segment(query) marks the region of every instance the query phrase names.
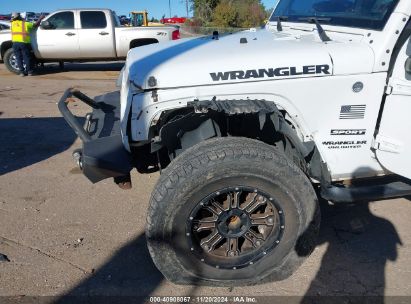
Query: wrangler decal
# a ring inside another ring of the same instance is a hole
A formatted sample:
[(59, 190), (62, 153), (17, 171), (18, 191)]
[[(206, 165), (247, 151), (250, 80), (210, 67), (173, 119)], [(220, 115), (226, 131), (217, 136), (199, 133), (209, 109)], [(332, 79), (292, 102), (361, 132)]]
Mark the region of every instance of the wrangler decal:
[(241, 71), (243, 70), (235, 71), (219, 72), (213, 73), (209, 73), (213, 81), (219, 81), (251, 79), (269, 78), (290, 76), (305, 75), (330, 75), (330, 65), (309, 65), (307, 66), (303, 66), (299, 68), (295, 67), (286, 67), (263, 69)]

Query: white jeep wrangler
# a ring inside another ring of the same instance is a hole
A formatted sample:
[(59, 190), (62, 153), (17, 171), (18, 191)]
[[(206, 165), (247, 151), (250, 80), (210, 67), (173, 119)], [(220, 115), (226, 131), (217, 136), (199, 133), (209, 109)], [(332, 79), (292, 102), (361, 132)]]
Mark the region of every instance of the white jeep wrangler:
[[(233, 35), (195, 38), (138, 48), (130, 51), (121, 78), (121, 91), (98, 97), (94, 100), (75, 90), (67, 90), (59, 104), (60, 110), (84, 143), (83, 149), (75, 151), (74, 155), (86, 176), (94, 183), (111, 176), (123, 188), (131, 187), (130, 170), (136, 167), (139, 172), (162, 171), (152, 195), (147, 220), (147, 243), (154, 262), (166, 278), (176, 283), (191, 283), (224, 286), (241, 285), (287, 278), (314, 249), (320, 220), (317, 195), (335, 203), (383, 199), (411, 194), (411, 137), (409, 133), (411, 129), (411, 0), (279, 0), (265, 29), (253, 29)], [(68, 97), (77, 97), (95, 109), (87, 117), (84, 129), (68, 109)]]

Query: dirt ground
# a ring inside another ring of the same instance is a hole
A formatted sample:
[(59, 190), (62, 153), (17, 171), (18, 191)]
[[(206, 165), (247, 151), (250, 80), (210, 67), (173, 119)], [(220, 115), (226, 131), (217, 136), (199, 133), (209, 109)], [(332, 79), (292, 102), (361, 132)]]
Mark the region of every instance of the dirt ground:
[[(70, 295), (105, 296), (193, 296), (197, 295), (285, 296), (375, 296), (383, 302), (382, 296), (411, 296), (411, 203), (407, 198), (365, 203), (360, 205), (331, 207), (322, 203), (323, 219), (318, 248), (296, 273), (285, 281), (255, 286), (229, 289), (174, 285), (166, 281), (153, 265), (147, 250), (144, 236), (145, 218), (150, 192), (159, 174), (143, 175), (132, 173), (133, 190), (122, 191), (110, 180), (93, 185), (76, 168), (70, 152), (81, 144), (59, 113), (56, 103), (66, 88), (75, 87), (92, 96), (116, 90), (115, 81), (122, 65), (118, 63), (103, 64), (69, 64), (63, 72), (55, 66), (49, 66), (36, 77), (20, 77), (10, 74), (0, 63), (0, 252), (10, 260), (0, 256), (0, 296), (57, 296)], [(78, 105), (75, 111), (81, 115), (86, 113), (87, 107)]]

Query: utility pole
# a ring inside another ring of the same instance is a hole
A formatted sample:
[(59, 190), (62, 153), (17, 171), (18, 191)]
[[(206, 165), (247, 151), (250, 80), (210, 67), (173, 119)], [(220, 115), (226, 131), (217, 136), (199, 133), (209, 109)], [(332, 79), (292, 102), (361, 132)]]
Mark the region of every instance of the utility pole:
[(171, 13), (171, 0), (169, 0), (169, 17), (172, 18)]
[(186, 16), (188, 19), (189, 15), (189, 2), (188, 4), (189, 0), (186, 0)]

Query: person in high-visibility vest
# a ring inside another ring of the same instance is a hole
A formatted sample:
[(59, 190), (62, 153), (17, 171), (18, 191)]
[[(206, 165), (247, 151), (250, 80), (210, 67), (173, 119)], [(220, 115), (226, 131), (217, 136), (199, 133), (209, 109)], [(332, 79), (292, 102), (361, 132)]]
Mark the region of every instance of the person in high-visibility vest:
[(20, 75), (23, 76), (29, 75), (29, 76), (33, 75), (33, 69), (31, 57), (31, 37), (30, 35), (34, 28), (36, 28), (44, 17), (40, 18), (36, 24), (24, 20), (19, 13), (12, 13), (12, 17), (11, 28), (13, 47), (13, 51), (15, 55), (18, 67), (20, 71)]

